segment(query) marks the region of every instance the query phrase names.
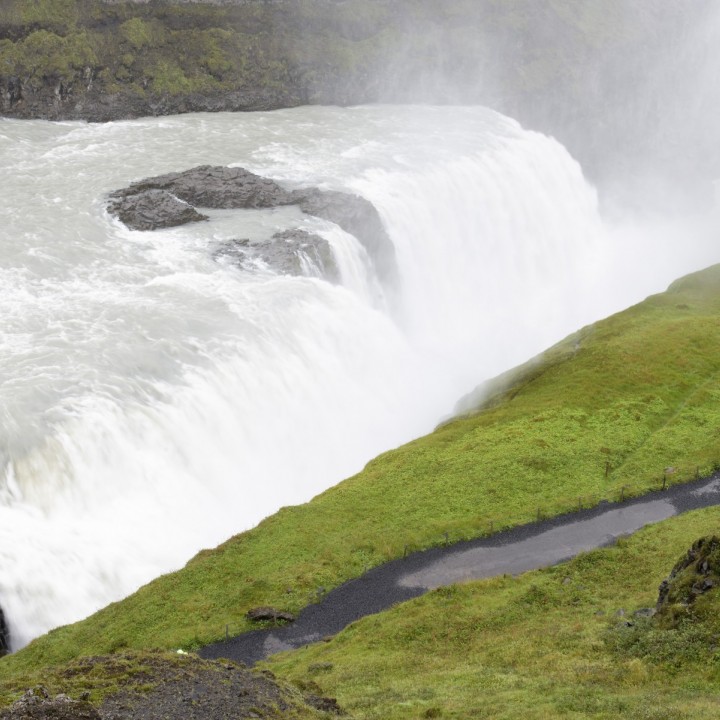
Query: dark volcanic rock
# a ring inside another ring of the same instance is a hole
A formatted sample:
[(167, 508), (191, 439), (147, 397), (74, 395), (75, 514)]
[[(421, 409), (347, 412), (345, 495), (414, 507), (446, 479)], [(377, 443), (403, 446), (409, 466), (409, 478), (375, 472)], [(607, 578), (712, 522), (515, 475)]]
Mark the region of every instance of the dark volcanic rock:
[[(330, 221), (358, 239), (368, 253), (381, 281), (392, 280), (396, 274), (396, 261), (394, 247), (374, 206), (362, 197), (347, 193), (310, 188), (288, 191), (271, 179), (262, 177), (244, 169), (205, 165), (182, 172), (158, 176), (139, 181), (110, 195), (109, 212), (133, 229), (151, 230), (206, 219), (190, 206), (220, 209), (252, 209), (297, 205), (304, 213)], [(305, 257), (318, 268), (321, 275), (332, 281), (339, 280), (339, 272), (328, 243), (323, 239), (300, 230), (292, 230), (277, 234), (266, 244), (247, 245), (247, 251), (228, 245), (215, 254), (228, 256), (235, 255), (241, 265), (245, 259), (259, 258), (282, 273), (297, 275), (307, 274), (302, 264)]]
[(164, 190), (192, 205), (200, 207), (220, 209), (255, 208), (269, 208), (293, 203), (291, 194), (282, 188), (273, 180), (259, 176), (245, 169), (205, 165), (185, 171), (150, 178), (134, 183), (127, 188), (114, 193), (111, 197), (127, 197), (150, 190)]
[(102, 720), (99, 712), (89, 702), (72, 700), (67, 696), (61, 694), (52, 699), (44, 687), (39, 686), (28, 691), (10, 707), (0, 711), (0, 720)]
[(164, 720), (168, 718), (181, 718), (185, 720), (241, 720), (245, 718), (303, 718), (312, 719), (324, 717), (301, 693), (278, 681), (268, 672), (252, 672), (232, 662), (208, 662), (191, 655), (185, 655), (173, 660), (143, 658), (143, 672), (137, 676), (137, 685), (129, 686), (105, 700), (100, 710), (103, 720)]
[[(318, 720), (326, 716), (325, 711), (340, 715), (341, 710), (333, 700), (316, 697), (317, 691), (309, 696), (284, 682), (278, 680), (269, 672), (251, 671), (241, 664), (225, 661), (205, 661), (191, 654), (152, 652), (126, 653), (97, 657), (83, 657), (51, 672), (53, 686), (68, 693), (80, 693), (80, 702), (62, 694), (52, 698), (42, 685), (29, 690), (11, 707), (0, 709), (0, 720), (166, 720), (171, 717), (186, 720), (226, 720), (294, 718), (298, 720)], [(98, 708), (87, 702), (85, 698), (99, 695), (104, 698)]]
[(307, 275), (306, 263), (308, 263), (319, 272), (321, 276), (332, 282), (338, 282), (340, 278), (339, 270), (329, 243), (322, 237), (297, 229), (293, 229), (275, 234), (270, 241), (259, 244), (256, 248), (256, 255), (280, 273), (294, 275)]
[(334, 191), (323, 191), (318, 189), (297, 190), (293, 194), (294, 201), (304, 213), (331, 221), (358, 239), (365, 248), (375, 264), (379, 277), (383, 280), (393, 279), (396, 271), (396, 260), (394, 247), (385, 229), (376, 207), (366, 199), (356, 195)]
[(152, 230), (179, 226), (190, 223), (207, 220), (207, 216), (200, 214), (192, 207), (165, 190), (155, 189), (150, 189), (138, 193), (120, 197), (112, 202), (108, 207), (108, 211), (119, 219), (129, 228), (135, 230)]
[(685, 555), (678, 561), (667, 578), (661, 583), (656, 608), (659, 617), (674, 616), (674, 608), (690, 608), (699, 597), (720, 586), (720, 538), (713, 536), (701, 538), (695, 542)]
[(340, 282), (340, 273), (329, 243), (323, 238), (299, 229), (294, 229), (277, 233), (269, 240), (252, 244), (249, 239), (241, 239), (224, 242), (216, 248), (213, 254), (216, 259), (224, 259), (244, 269), (252, 269), (258, 259), (280, 274), (299, 276), (319, 276), (333, 283)]
[(335, 698), (312, 695), (308, 695), (306, 699), (310, 705), (323, 712), (338, 715), (343, 715), (345, 714)]
[(296, 618), (294, 615), (288, 612), (278, 610), (272, 607), (257, 607), (248, 611), (246, 615), (249, 620), (257, 622), (266, 621), (275, 621), (294, 622)]
[(10, 648), (10, 636), (9, 629), (5, 620), (2, 608), (0, 608), (0, 657), (6, 655)]
[(83, 120), (91, 122), (103, 122), (144, 117), (153, 117), (195, 112), (233, 112), (263, 111), (300, 106), (307, 103), (304, 93), (297, 88), (258, 87), (200, 92), (172, 95), (147, 91), (142, 95), (124, 88), (110, 90), (102, 88), (100, 83), (82, 76), (92, 74), (90, 67), (70, 81), (62, 82), (49, 76), (38, 81), (14, 76), (4, 79), (0, 67), (0, 116), (22, 119)]

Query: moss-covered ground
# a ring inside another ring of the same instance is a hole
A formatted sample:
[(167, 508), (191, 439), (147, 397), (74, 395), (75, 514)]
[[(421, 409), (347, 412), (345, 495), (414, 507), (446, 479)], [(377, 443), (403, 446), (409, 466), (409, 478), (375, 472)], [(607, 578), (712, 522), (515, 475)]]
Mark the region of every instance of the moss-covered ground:
[(250, 628), (244, 613), (253, 606), (268, 605), (295, 612), (317, 597), (318, 588), (330, 589), (374, 566), (404, 553), (443, 542), (479, 536), (508, 527), (624, 495), (638, 495), (661, 485), (681, 482), (717, 468), (720, 460), (720, 389), (717, 381), (720, 363), (720, 265), (675, 282), (669, 290), (571, 336), (534, 361), (489, 384), (486, 403), (475, 412), (442, 426), (434, 433), (376, 458), (363, 471), (302, 506), (282, 509), (255, 528), (193, 558), (183, 570), (162, 577), (80, 623), (56, 629), (0, 663), (0, 681), (81, 656), (134, 648), (195, 648), (208, 642)]
[[(205, 661), (191, 654), (135, 651), (97, 657), (86, 657), (26, 678), (16, 678), (16, 687), (20, 690), (34, 686), (36, 695), (54, 697), (61, 693), (75, 700), (83, 699), (102, 709), (102, 716), (155, 720), (179, 716), (209, 720), (256, 718), (284, 720), (314, 720), (327, 717), (327, 713), (318, 711), (311, 701), (323, 699), (309, 697), (287, 682), (277, 681), (265, 672), (251, 671), (236, 663)], [(14, 710), (8, 717), (37, 718), (71, 717), (65, 711), (35, 706), (33, 713)], [(19, 695), (6, 687), (2, 700), (11, 700)], [(0, 717), (7, 717), (1, 708)]]

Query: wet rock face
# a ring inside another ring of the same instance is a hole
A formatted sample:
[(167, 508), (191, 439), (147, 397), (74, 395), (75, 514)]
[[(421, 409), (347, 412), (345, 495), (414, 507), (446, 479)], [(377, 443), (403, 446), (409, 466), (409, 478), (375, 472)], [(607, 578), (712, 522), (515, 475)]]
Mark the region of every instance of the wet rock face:
[[(110, 195), (108, 211), (131, 229), (144, 230), (172, 227), (208, 219), (194, 207), (221, 209), (256, 209), (295, 205), (304, 213), (330, 221), (358, 239), (368, 253), (381, 281), (391, 280), (397, 274), (394, 248), (375, 207), (364, 198), (347, 193), (310, 188), (286, 190), (273, 180), (259, 176), (244, 169), (204, 165), (179, 173), (172, 173), (139, 181)], [(251, 245), (242, 241), (235, 241), (216, 251), (217, 256), (235, 256), (241, 265), (258, 258), (279, 272), (294, 275), (308, 274), (304, 265), (307, 260), (318, 269), (321, 276), (335, 282), (339, 280), (339, 272), (329, 244), (324, 239), (300, 230), (291, 230), (277, 234), (266, 243)]]
[(194, 222), (205, 221), (208, 217), (199, 213), (191, 206), (164, 190), (156, 189), (151, 189), (114, 200), (108, 207), (109, 212), (131, 229), (136, 230), (152, 230), (179, 226)]
[(372, 259), (381, 280), (389, 280), (395, 275), (396, 261), (394, 247), (383, 225), (379, 214), (374, 205), (363, 197), (335, 191), (323, 191), (316, 189), (296, 191), (293, 195), (302, 212), (331, 221), (359, 240)]
[(2, 657), (8, 653), (10, 648), (10, 638), (9, 629), (5, 620), (2, 608), (0, 606), (0, 657)]
[(0, 711), (0, 720), (102, 720), (99, 713), (89, 702), (72, 700), (66, 695), (61, 694), (51, 698), (47, 690), (41, 685), (28, 691), (9, 708)]
[(163, 190), (191, 205), (207, 208), (223, 209), (256, 208), (270, 208), (294, 203), (291, 194), (283, 189), (273, 180), (259, 176), (242, 168), (204, 165), (178, 173), (172, 173), (147, 179), (131, 184), (128, 188), (118, 191), (111, 196), (123, 198), (139, 195), (151, 190)]
[(298, 276), (316, 275), (334, 283), (340, 282), (340, 273), (329, 243), (322, 237), (298, 229), (294, 229), (274, 234), (270, 240), (254, 244), (245, 239), (225, 242), (214, 251), (216, 259), (226, 260), (244, 269), (252, 270), (259, 260), (279, 274)]
[(720, 586), (720, 538), (715, 536), (698, 539), (675, 566), (668, 577), (660, 585), (656, 609), (659, 617), (671, 616), (676, 608), (691, 608), (698, 598)]

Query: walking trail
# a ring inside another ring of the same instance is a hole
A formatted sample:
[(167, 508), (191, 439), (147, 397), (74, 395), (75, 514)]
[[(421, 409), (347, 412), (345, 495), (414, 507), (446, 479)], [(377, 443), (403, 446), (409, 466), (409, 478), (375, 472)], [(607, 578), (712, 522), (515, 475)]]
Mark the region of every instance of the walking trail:
[(645, 526), (691, 510), (720, 504), (720, 473), (712, 477), (653, 493), (622, 503), (604, 502), (594, 508), (515, 528), (484, 538), (418, 552), (375, 568), (331, 591), (319, 602), (306, 607), (293, 624), (244, 633), (228, 640), (203, 647), (198, 654), (207, 659), (227, 658), (244, 662), (250, 665), (275, 653), (301, 647), (335, 634), (359, 618), (385, 610), (395, 604), (421, 595), (434, 588), (459, 582), (507, 574), (516, 574), (561, 563), (583, 552), (612, 544), (618, 537), (630, 534)]

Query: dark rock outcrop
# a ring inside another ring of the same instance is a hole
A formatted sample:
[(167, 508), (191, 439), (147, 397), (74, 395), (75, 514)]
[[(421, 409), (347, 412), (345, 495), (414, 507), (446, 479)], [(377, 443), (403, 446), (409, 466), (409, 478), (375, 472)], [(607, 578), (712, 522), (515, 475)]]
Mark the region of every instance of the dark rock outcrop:
[(306, 702), (315, 708), (323, 712), (336, 715), (344, 715), (345, 713), (339, 705), (335, 698), (313, 695), (307, 695)]
[[(47, 684), (70, 694), (80, 693), (81, 700), (73, 700), (66, 695), (51, 696), (43, 686), (27, 691), (12, 707), (0, 709), (0, 720), (166, 720), (171, 717), (186, 720), (228, 720), (295, 718), (299, 720), (320, 720), (328, 713), (343, 714), (333, 699), (320, 697), (319, 688), (303, 692), (276, 678), (268, 671), (256, 672), (229, 661), (206, 661), (188, 653), (178, 654), (153, 651), (140, 653), (122, 653), (101, 657), (82, 657), (61, 668), (50, 669)], [(98, 708), (85, 700), (98, 696), (104, 698)]]
[(207, 216), (201, 214), (193, 207), (169, 192), (161, 189), (148, 189), (141, 192), (118, 197), (112, 201), (108, 207), (109, 212), (131, 229), (136, 230), (152, 230), (180, 226), (185, 224), (208, 220)]
[(262, 177), (242, 168), (204, 165), (181, 172), (167, 174), (146, 179), (132, 184), (128, 188), (112, 193), (112, 198), (126, 198), (141, 195), (151, 191), (163, 190), (191, 205), (207, 208), (222, 209), (236, 209), (269, 208), (295, 203), (292, 195), (270, 179)]
[(334, 191), (324, 191), (317, 189), (295, 191), (293, 198), (304, 213), (331, 221), (358, 239), (367, 251), (374, 263), (381, 281), (394, 278), (396, 267), (394, 247), (384, 227), (378, 211), (373, 204), (360, 196)]
[(47, 690), (41, 685), (29, 690), (9, 708), (0, 711), (0, 720), (102, 720), (98, 710), (86, 701), (78, 701), (70, 699), (67, 695), (61, 694), (51, 698)]
[(5, 620), (2, 608), (0, 608), (0, 657), (2, 657), (8, 653), (10, 648), (10, 636), (9, 629)]
[(270, 607), (263, 606), (251, 609), (246, 614), (248, 619), (255, 622), (272, 621), (294, 622), (296, 618), (293, 614)]
[(298, 229), (293, 229), (277, 233), (269, 240), (253, 244), (247, 239), (227, 241), (221, 244), (214, 252), (215, 258), (228, 260), (244, 269), (252, 269), (256, 261), (261, 261), (280, 274), (298, 276), (311, 276), (316, 275), (336, 284), (340, 279), (340, 272), (329, 243), (323, 237)]
[[(142, 180), (111, 194), (107, 210), (132, 229), (143, 230), (171, 227), (207, 219), (192, 206), (217, 209), (254, 209), (296, 205), (306, 214), (330, 221), (358, 239), (367, 251), (381, 281), (390, 281), (396, 276), (396, 259), (393, 245), (374, 206), (364, 198), (347, 193), (309, 188), (287, 190), (274, 181), (241, 168), (204, 165), (178, 173), (171, 173)], [(299, 230), (291, 230), (276, 234), (270, 241), (253, 245), (243, 240), (228, 243), (215, 254), (235, 257), (240, 264), (259, 258), (280, 272), (294, 275), (303, 274), (303, 255), (309, 258), (323, 276), (332, 281), (339, 280), (339, 272), (328, 243), (318, 236)]]
[(321, 276), (332, 282), (338, 282), (340, 278), (340, 273), (330, 245), (326, 239), (299, 229), (294, 229), (274, 234), (270, 242), (261, 244), (259, 249), (261, 259), (285, 274), (301, 275), (305, 274), (304, 262), (309, 261), (313, 267), (317, 269)]
[(720, 586), (720, 538), (713, 536), (698, 539), (688, 551), (676, 564), (668, 577), (661, 583), (656, 607), (658, 618), (672, 621), (677, 614), (677, 610), (690, 609), (700, 597)]
[(62, 84), (50, 76), (39, 81), (28, 78), (11, 77), (4, 80), (0, 74), (0, 116), (22, 119), (81, 120), (92, 122), (103, 122), (144, 117), (153, 117), (198, 112), (240, 112), (263, 111), (306, 105), (306, 93), (299, 87), (251, 87), (191, 92), (177, 95), (147, 92), (143, 94), (122, 87), (104, 88), (100, 82), (92, 84), (84, 81), (83, 73), (79, 72)]

